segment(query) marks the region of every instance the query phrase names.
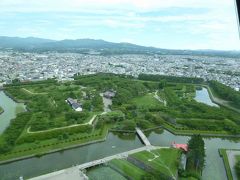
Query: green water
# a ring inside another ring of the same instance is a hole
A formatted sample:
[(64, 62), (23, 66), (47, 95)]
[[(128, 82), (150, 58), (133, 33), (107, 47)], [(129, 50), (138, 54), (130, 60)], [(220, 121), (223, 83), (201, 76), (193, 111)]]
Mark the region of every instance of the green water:
[(17, 103), (12, 100), (12, 99), (5, 95), (6, 94), (2, 91), (0, 91), (0, 105), (4, 111), (0, 116), (0, 134), (7, 128), (10, 122), (10, 120), (15, 118), (17, 113), (19, 113), (25, 111), (25, 105), (22, 103)]

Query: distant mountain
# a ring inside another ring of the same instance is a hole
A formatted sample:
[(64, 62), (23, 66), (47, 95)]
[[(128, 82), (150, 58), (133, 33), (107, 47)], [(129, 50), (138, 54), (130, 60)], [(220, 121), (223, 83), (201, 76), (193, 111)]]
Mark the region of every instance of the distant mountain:
[(67, 40), (56, 41), (54, 40), (37, 38), (31, 37), (27, 38), (11, 37), (0, 36), (0, 49), (11, 49), (20, 51), (33, 52), (42, 52), (51, 51), (62, 52), (89, 53), (96, 52), (103, 55), (112, 54), (161, 54), (165, 55), (169, 54), (176, 55), (196, 55), (217, 56), (240, 57), (240, 51), (227, 51), (205, 50), (173, 50), (156, 48), (152, 47), (148, 47), (127, 43), (117, 43), (109, 42), (102, 40), (87, 39)]
[(44, 39), (32, 37), (25, 38), (13, 37), (0, 36), (0, 48), (14, 48), (12, 49), (19, 48), (36, 48), (41, 44), (55, 42), (55, 41), (47, 39)]

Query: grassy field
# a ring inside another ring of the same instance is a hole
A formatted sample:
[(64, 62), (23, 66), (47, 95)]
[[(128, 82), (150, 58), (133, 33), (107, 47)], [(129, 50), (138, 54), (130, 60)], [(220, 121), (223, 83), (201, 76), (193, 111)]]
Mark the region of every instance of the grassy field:
[(153, 169), (162, 173), (168, 176), (173, 176), (175, 177), (177, 173), (179, 159), (181, 154), (179, 150), (175, 149), (162, 149), (158, 150), (155, 150), (150, 152), (146, 151), (138, 153), (132, 155), (130, 156), (141, 161), (153, 168)]
[(228, 159), (226, 152), (226, 149), (219, 149), (219, 153), (220, 155), (223, 159), (224, 164), (226, 172), (228, 179), (229, 180), (233, 180), (233, 179), (232, 175), (231, 170)]
[[(180, 159), (181, 152), (176, 149), (169, 148), (165, 149), (161, 149), (155, 150), (150, 151), (152, 152), (144, 151), (130, 155), (130, 157), (132, 157), (138, 160), (147, 166), (152, 168), (152, 170), (148, 172), (147, 171), (143, 169), (143, 166), (139, 167), (134, 163), (133, 163), (127, 159), (116, 159), (112, 160), (106, 164), (108, 166), (100, 166), (99, 168), (95, 168), (88, 170), (87, 174), (90, 175), (90, 179), (92, 179), (94, 174), (95, 179), (97, 178), (101, 179), (103, 176), (106, 177), (106, 174), (114, 174), (118, 173), (122, 175), (124, 177), (128, 179), (140, 180), (145, 179), (158, 179), (155, 175), (160, 173), (165, 175), (165, 177), (176, 177), (177, 175), (178, 164)], [(104, 171), (104, 174), (101, 172)], [(115, 172), (112, 171), (114, 170)], [(108, 175), (107, 178), (109, 177)]]
[(132, 103), (139, 107), (145, 107), (149, 108), (150, 107), (154, 107), (159, 106), (160, 103), (154, 98), (152, 93), (150, 93), (144, 96), (139, 97), (132, 100)]
[(118, 169), (128, 177), (129, 177), (135, 180), (142, 180), (144, 176), (146, 176), (147, 173), (141, 169), (135, 166), (126, 160), (120, 159), (115, 159), (109, 162), (111, 167), (112, 166)]
[(101, 166), (99, 167), (95, 167), (87, 171), (87, 175), (89, 178), (89, 180), (127, 180), (126, 178), (111, 168), (107, 166)]

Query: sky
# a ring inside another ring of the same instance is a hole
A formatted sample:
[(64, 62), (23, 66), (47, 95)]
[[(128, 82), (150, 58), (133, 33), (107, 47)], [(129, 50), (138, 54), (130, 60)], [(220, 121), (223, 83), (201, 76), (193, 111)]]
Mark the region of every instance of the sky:
[(123, 42), (134, 43), (140, 45), (171, 49), (205, 49), (228, 50), (240, 50), (240, 42), (234, 0), (0, 0), (0, 36), (37, 37), (59, 40), (66, 39), (79, 39), (84, 38), (101, 39), (113, 42)]

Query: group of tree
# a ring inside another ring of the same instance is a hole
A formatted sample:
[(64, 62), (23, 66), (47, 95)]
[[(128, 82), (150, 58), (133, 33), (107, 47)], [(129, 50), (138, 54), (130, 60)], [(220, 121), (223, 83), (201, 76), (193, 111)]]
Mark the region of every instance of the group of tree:
[(4, 153), (10, 151), (15, 145), (17, 140), (21, 134), (23, 130), (31, 118), (32, 113), (25, 113), (27, 112), (19, 114), (18, 115), (15, 119), (11, 120), (10, 124), (8, 127), (1, 136), (0, 147), (0, 153)]
[(194, 171), (200, 174), (201, 174), (205, 165), (205, 155), (206, 157), (205, 150), (205, 145), (204, 141), (200, 135), (193, 135), (189, 141), (188, 140), (188, 145), (187, 162), (187, 170)]
[(238, 177), (240, 180), (240, 161), (239, 159), (235, 165), (235, 169)]
[(140, 74), (138, 77), (139, 80), (152, 81), (165, 81), (173, 83), (190, 83), (199, 84), (204, 82), (205, 81), (201, 78), (182, 77), (175, 76), (159, 75), (152, 75), (144, 74)]
[(240, 108), (240, 92), (236, 91), (230, 87), (227, 86), (223, 84), (216, 81), (209, 81), (209, 84), (210, 86), (217, 95), (218, 96), (223, 99), (229, 101), (231, 101), (233, 105), (239, 108)]

